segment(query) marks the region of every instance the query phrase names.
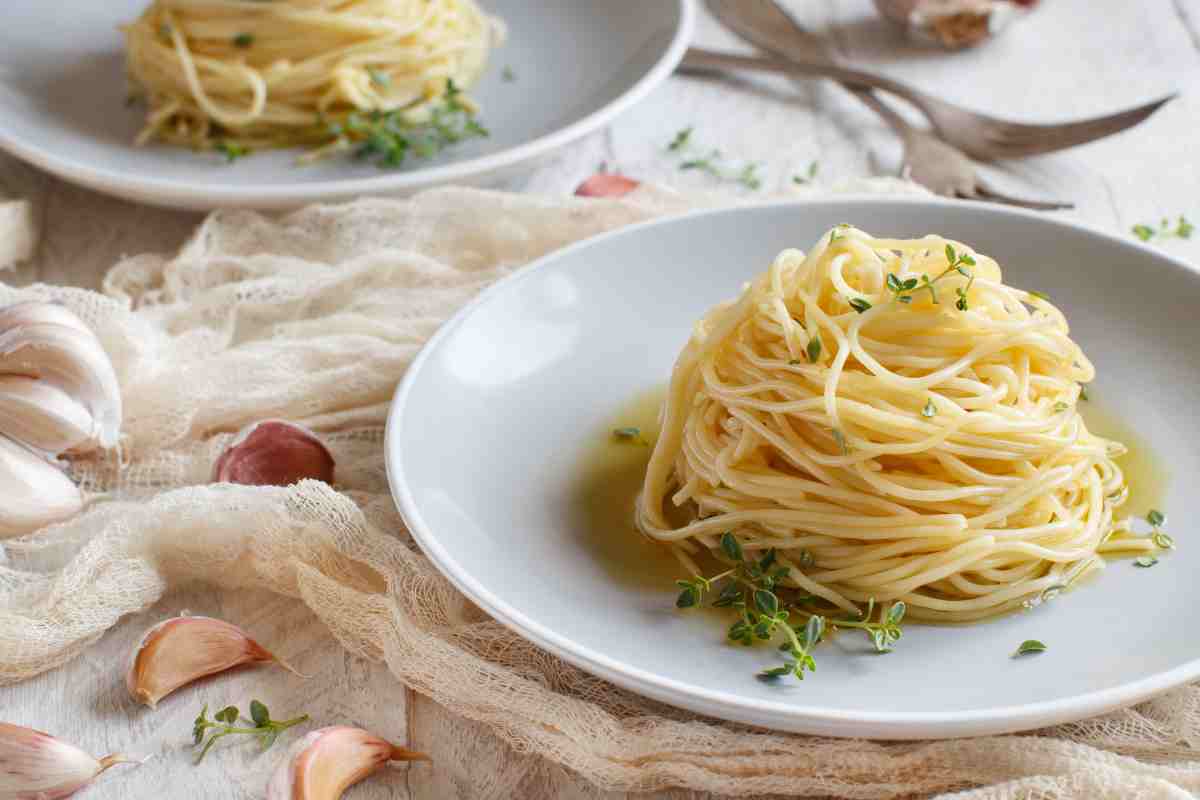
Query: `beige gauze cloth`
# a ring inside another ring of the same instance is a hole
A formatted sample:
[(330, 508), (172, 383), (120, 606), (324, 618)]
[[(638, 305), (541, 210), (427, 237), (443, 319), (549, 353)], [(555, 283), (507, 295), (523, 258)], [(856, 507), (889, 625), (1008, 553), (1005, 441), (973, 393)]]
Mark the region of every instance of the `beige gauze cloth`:
[[(196, 581), (228, 591), (267, 590), (307, 605), (348, 652), (387, 665), (398, 697), (407, 685), (497, 736), (523, 758), (532, 753), (577, 773), (587, 791), (680, 788), (737, 796), (777, 795), (840, 798), (1187, 798), (1200, 788), (1200, 689), (1187, 687), (1125, 711), (1032, 734), (921, 743), (884, 743), (777, 734), (679, 712), (606, 684), (538, 650), (473, 607), (435, 570), (410, 539), (388, 493), (381, 439), (391, 394), (417, 351), (438, 326), (482, 288), (533, 259), (590, 235), (706, 202), (644, 187), (621, 201), (542, 198), (452, 188), (430, 191), (408, 200), (372, 200), (305, 209), (277, 219), (241, 211), (213, 213), (175, 257), (136, 256), (113, 267), (102, 294), (56, 287), (0, 288), (0, 304), (34, 297), (63, 301), (93, 326), (115, 363), (125, 399), (121, 452), (74, 460), (71, 471), (93, 499), (76, 519), (0, 544), (0, 684), (14, 684), (79, 658), (120, 618), (148, 609), (169, 589)], [(238, 428), (264, 418), (289, 418), (321, 432), (337, 459), (336, 487), (308, 481), (289, 488), (208, 485), (214, 460)], [(503, 786), (503, 753), (463, 743), (464, 769), (495, 772), (494, 797), (524, 795)], [(243, 778), (247, 796), (260, 796), (280, 749)], [(351, 690), (322, 685), (319, 674), (303, 689), (312, 696)], [(109, 749), (137, 750), (138, 741), (125, 733)], [(117, 680), (123, 665), (95, 665), (96, 671)], [(171, 796), (187, 794), (184, 771)], [(161, 796), (121, 790), (111, 797)]]

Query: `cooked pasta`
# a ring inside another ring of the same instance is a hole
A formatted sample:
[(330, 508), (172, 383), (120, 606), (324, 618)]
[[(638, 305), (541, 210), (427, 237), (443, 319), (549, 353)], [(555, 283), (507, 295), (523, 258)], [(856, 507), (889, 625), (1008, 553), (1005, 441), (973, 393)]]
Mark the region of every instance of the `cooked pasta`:
[(775, 549), (777, 562), (789, 569), (782, 583), (812, 597), (813, 602), (857, 615), (869, 602), (904, 602), (909, 618), (951, 622), (975, 620), (1036, 602), (1104, 564), (1103, 554), (1155, 549), (1116, 514), (1128, 493), (1117, 459), (1126, 448), (1089, 432), (1077, 408), (1083, 384), (1093, 379), (1094, 367), (1068, 333), (1067, 320), (1044, 296), (1005, 285), (995, 260), (937, 236), (909, 240), (877, 238), (849, 226), (838, 226), (806, 253), (788, 249), (735, 300), (714, 308), (700, 321), (675, 366), (662, 414), (662, 430), (649, 464), (638, 506), (638, 525), (647, 536), (668, 543), (690, 573), (704, 574), (697, 560), (706, 551), (723, 560), (721, 536), (730, 531), (748, 556)]
[(421, 121), (445, 98), (448, 88), (468, 89), (483, 71), (492, 42), (504, 33), (500, 21), (487, 15), (470, 0), (155, 0), (137, 21), (125, 27), (128, 70), (132, 83), (145, 97), (149, 111), (138, 143), (154, 140), (202, 148), (219, 145), (243, 149), (327, 144), (344, 138), (345, 124), (354, 114), (403, 111), (406, 120)]

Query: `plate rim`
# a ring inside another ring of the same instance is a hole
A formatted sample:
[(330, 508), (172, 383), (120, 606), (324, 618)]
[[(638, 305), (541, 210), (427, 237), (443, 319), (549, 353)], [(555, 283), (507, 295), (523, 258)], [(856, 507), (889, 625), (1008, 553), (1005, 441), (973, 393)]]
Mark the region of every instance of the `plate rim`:
[[(398, 441), (406, 402), (432, 353), (475, 312), (495, 296), (511, 290), (542, 269), (581, 250), (602, 246), (608, 239), (632, 235), (651, 228), (714, 216), (752, 213), (759, 208), (793, 206), (798, 212), (813, 206), (841, 206), (868, 202), (963, 207), (964, 201), (933, 197), (855, 193), (831, 197), (774, 200), (671, 214), (616, 228), (578, 241), (533, 260), (480, 292), (438, 328), (411, 362), (396, 389), (387, 416), (384, 439), (386, 477), (395, 503), (412, 537), (437, 570), (474, 603), (511, 630), (572, 665), (635, 693), (706, 716), (796, 733), (852, 738), (857, 737), (902, 740), (971, 737), (1012, 733), (1080, 720), (1132, 705), (1200, 677), (1200, 656), (1171, 669), (1112, 687), (1039, 702), (956, 711), (852, 711), (749, 698), (732, 693), (709, 690), (626, 664), (596, 651), (534, 621), (502, 600), (459, 566), (423, 519), (403, 473)], [(1147, 253), (1200, 277), (1200, 267), (1149, 245), (1130, 240), (1086, 222), (1049, 217), (1040, 212), (973, 200), (969, 206), (990, 214), (1038, 221), (1107, 239), (1109, 244)]]
[(173, 207), (204, 209), (218, 207), (297, 207), (308, 203), (334, 201), (369, 194), (400, 194), (471, 179), (514, 166), (560, 148), (599, 129), (640, 101), (674, 72), (693, 36), (696, 16), (695, 0), (673, 0), (679, 20), (668, 44), (650, 69), (617, 97), (586, 116), (540, 137), (497, 152), (449, 164), (363, 178), (323, 180), (308, 184), (280, 186), (265, 184), (242, 186), (189, 182), (107, 170), (46, 149), (14, 134), (0, 123), (0, 149), (64, 180), (111, 195)]

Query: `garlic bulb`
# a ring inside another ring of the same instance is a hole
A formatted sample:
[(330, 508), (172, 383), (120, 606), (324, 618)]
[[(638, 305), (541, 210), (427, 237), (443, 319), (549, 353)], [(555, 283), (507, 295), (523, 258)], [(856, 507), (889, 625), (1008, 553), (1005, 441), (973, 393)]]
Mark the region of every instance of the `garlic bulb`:
[(0, 538), (6, 538), (31, 532), (46, 525), (66, 520), (82, 510), (83, 499), (78, 487), (58, 468), (35, 453), (11, 439), (0, 435), (0, 487), (8, 493), (0, 504)]
[(884, 17), (900, 25), (916, 39), (934, 42), (952, 50), (976, 45), (996, 34), (1024, 9), (1034, 5), (1037, 0), (875, 0), (876, 7)]
[(316, 435), (304, 427), (281, 420), (267, 420), (250, 425), (240, 431), (214, 464), (213, 481), (253, 485), (287, 486), (304, 479), (316, 479), (332, 484), (334, 479), (335, 462), (328, 450)]
[(361, 729), (347, 726), (332, 726), (313, 731), (295, 743), (272, 777), (267, 790), (267, 800), (338, 800), (349, 787), (365, 778), (391, 761), (429, 761), (428, 756), (392, 744)]
[(182, 616), (162, 621), (148, 630), (132, 655), (126, 677), (127, 688), (134, 699), (153, 708), (159, 700), (181, 687), (200, 678), (216, 674), (241, 665), (257, 663), (276, 663), (290, 671), (296, 672), (260, 645), (237, 626), (215, 618), (199, 616)]
[(0, 722), (0, 800), (57, 800), (70, 796), (88, 784), (101, 773), (118, 763), (141, 763), (137, 760), (117, 754), (98, 759), (75, 747), (47, 734), (28, 728)]

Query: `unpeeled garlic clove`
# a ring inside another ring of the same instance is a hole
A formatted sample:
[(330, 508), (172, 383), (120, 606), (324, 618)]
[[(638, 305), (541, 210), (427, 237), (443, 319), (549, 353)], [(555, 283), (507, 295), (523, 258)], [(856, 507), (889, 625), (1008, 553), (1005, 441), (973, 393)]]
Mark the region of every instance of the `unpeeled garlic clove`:
[(82, 320), (65, 306), (59, 303), (39, 301), (24, 301), (0, 307), (0, 332), (22, 325), (41, 324), (59, 324), (86, 333), (93, 333)]
[(140, 760), (116, 754), (98, 759), (83, 751), (52, 736), (29, 728), (0, 722), (0, 799), (20, 800), (24, 798), (43, 800), (57, 800), (68, 797), (88, 784), (104, 771), (118, 763), (140, 763)]
[(430, 761), (427, 755), (396, 746), (362, 729), (346, 726), (331, 726), (311, 732), (294, 744), (285, 759), (275, 771), (267, 789), (267, 800), (337, 800), (349, 787), (365, 778), (391, 761)]
[(78, 487), (57, 467), (32, 451), (12, 440), (0, 435), (0, 539), (29, 533), (49, 524), (70, 518), (82, 509), (83, 499)]
[(96, 425), (90, 412), (65, 392), (53, 385), (41, 380), (20, 375), (0, 375), (0, 430), (36, 449), (56, 455), (96, 438)]
[(639, 186), (640, 182), (619, 174), (602, 172), (593, 175), (581, 183), (575, 190), (575, 195), (583, 197), (609, 197), (614, 198), (623, 196), (631, 192)]
[(1036, 0), (875, 0), (876, 7), (884, 17), (900, 25), (914, 40), (934, 42), (951, 50), (976, 45), (997, 34), (1022, 11), (1036, 4)]
[(275, 663), (290, 671), (296, 672), (260, 645), (237, 626), (215, 618), (199, 616), (181, 616), (160, 622), (147, 631), (132, 656), (126, 677), (126, 685), (132, 697), (139, 702), (154, 708), (161, 699), (177, 689), (200, 678), (216, 674), (241, 665), (260, 663)]
[(239, 432), (214, 464), (213, 481), (252, 485), (287, 486), (304, 479), (316, 479), (332, 485), (334, 478), (335, 462), (328, 450), (316, 435), (304, 427), (281, 420), (265, 420), (248, 426)]
[(86, 408), (95, 420), (97, 437), (101, 446), (110, 447), (116, 444), (122, 417), (122, 403), (119, 384), (110, 360), (97, 338), (81, 322), (47, 321), (28, 322), (20, 321), (32, 316), (61, 318), (71, 312), (51, 304), (44, 304), (52, 309), (33, 310), (26, 308), (20, 313), (9, 310), (10, 327), (0, 326), (0, 374), (18, 375), (42, 379), (70, 395)]

